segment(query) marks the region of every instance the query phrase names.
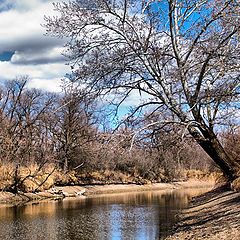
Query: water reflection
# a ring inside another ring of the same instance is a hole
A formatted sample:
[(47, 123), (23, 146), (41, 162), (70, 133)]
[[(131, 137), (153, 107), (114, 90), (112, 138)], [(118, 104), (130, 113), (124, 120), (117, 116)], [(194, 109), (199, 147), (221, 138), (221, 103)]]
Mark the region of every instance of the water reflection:
[(152, 192), (105, 195), (88, 198), (66, 199), (59, 201), (50, 201), (33, 204), (28, 204), (23, 206), (7, 207), (0, 207), (0, 239), (13, 240), (41, 240), (45, 239), (54, 240), (60, 239), (69, 240), (81, 239), (82, 240), (98, 240), (107, 239), (116, 240), (120, 239), (135, 240), (149, 240), (160, 239), (166, 235), (170, 227), (175, 221), (174, 216), (177, 210), (186, 207), (191, 197), (206, 191), (206, 189), (197, 189), (193, 190), (181, 190), (168, 192), (156, 191)]

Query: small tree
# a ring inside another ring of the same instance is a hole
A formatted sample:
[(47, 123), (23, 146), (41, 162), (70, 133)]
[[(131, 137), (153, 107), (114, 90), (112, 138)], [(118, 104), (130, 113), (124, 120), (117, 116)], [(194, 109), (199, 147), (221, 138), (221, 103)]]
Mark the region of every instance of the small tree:
[(89, 150), (88, 143), (92, 140), (94, 131), (93, 125), (94, 121), (93, 112), (91, 108), (94, 106), (94, 99), (90, 99), (84, 96), (84, 94), (80, 91), (76, 89), (71, 86), (66, 84), (64, 91), (64, 95), (61, 97), (59, 97), (58, 104), (57, 108), (52, 115), (52, 119), (55, 124), (51, 131), (54, 136), (57, 154), (60, 161), (60, 164), (65, 173), (67, 171), (70, 169), (77, 168), (86, 161), (87, 155)]
[(220, 125), (225, 124), (227, 118), (236, 118), (236, 110), (239, 106), (240, 87), (239, 82), (239, 57), (240, 5), (239, 1), (205, 0), (188, 1), (170, 0), (145, 0), (141, 1), (129, 0), (110, 1), (106, 0), (73, 1), (54, 4), (55, 10), (61, 14), (57, 17), (46, 17), (46, 26), (48, 33), (61, 37), (69, 37), (67, 55), (73, 70), (73, 74), (87, 92), (101, 94), (119, 94), (121, 103), (132, 93), (138, 92), (144, 96), (144, 100), (136, 106), (134, 113), (152, 106), (152, 111), (157, 113), (168, 112), (174, 115), (174, 119), (167, 120), (163, 123), (173, 122), (184, 126), (196, 141), (221, 169), (229, 181), (235, 179), (240, 168), (239, 164), (229, 156), (219, 141), (217, 134)]

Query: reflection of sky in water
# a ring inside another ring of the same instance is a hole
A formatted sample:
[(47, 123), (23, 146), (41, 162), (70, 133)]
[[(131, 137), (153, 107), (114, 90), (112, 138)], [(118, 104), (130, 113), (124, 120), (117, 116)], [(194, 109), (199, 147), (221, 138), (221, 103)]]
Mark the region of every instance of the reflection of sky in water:
[(7, 240), (73, 240), (77, 239), (84, 240), (132, 240), (153, 240), (158, 239), (166, 234), (169, 228), (174, 222), (174, 215), (177, 210), (187, 206), (190, 196), (200, 193), (205, 190), (198, 190), (187, 192), (182, 190), (173, 192), (167, 194), (163, 192), (152, 192), (106, 195), (89, 198), (69, 199), (70, 200), (41, 202), (37, 204), (29, 204), (19, 207), (0, 207), (0, 240)]
[[(111, 210), (111, 239), (114, 240), (124, 239), (128, 239), (134, 236), (134, 239), (154, 239), (157, 237), (156, 226), (158, 221), (154, 217), (154, 211), (153, 211), (147, 207), (138, 207), (138, 206), (133, 209), (128, 207), (122, 206), (114, 205)], [(151, 221), (154, 219), (155, 221)]]
[(111, 211), (111, 215), (110, 213), (111, 219), (110, 225), (111, 227), (111, 239), (114, 240), (121, 239), (121, 220), (123, 216), (121, 216), (122, 211), (118, 205), (113, 205)]

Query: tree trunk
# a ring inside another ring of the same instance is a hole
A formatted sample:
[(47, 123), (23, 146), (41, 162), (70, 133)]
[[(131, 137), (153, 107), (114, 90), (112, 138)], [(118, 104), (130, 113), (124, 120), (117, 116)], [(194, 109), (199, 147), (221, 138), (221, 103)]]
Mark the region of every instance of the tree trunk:
[(19, 169), (20, 165), (18, 162), (15, 167), (14, 175), (13, 178), (12, 193), (17, 194), (19, 189), (18, 190), (19, 186), (20, 178), (19, 173)]
[(212, 159), (221, 170), (229, 182), (232, 182), (237, 177), (237, 173), (240, 169), (240, 165), (235, 161), (231, 159), (229, 155), (226, 152), (214, 133), (211, 130), (207, 129), (202, 130), (202, 129), (194, 127), (189, 127), (189, 129), (188, 129), (190, 133), (193, 137), (203, 149)]

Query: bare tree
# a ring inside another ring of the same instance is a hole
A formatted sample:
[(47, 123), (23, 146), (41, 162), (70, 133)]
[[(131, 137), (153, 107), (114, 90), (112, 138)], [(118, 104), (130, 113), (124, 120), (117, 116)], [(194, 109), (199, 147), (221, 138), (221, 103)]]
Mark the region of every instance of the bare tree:
[(58, 97), (58, 103), (55, 110), (52, 114), (51, 132), (55, 143), (55, 148), (60, 164), (61, 168), (66, 172), (70, 169), (76, 169), (81, 166), (86, 160), (88, 154), (89, 148), (89, 142), (91, 142), (94, 136), (95, 131), (93, 125), (95, 123), (92, 109), (94, 105), (94, 98), (87, 98), (80, 90), (76, 89), (69, 83), (64, 85), (64, 91), (63, 95)]
[(239, 57), (240, 5), (239, 1), (205, 0), (188, 1), (170, 0), (145, 0), (141, 1), (127, 0), (112, 1), (106, 0), (73, 1), (54, 4), (55, 10), (61, 14), (56, 17), (46, 17), (45, 27), (49, 33), (59, 37), (68, 37), (67, 52), (75, 79), (83, 85), (89, 93), (106, 94), (119, 94), (121, 104), (126, 98), (137, 91), (144, 96), (143, 101), (136, 106), (135, 113), (141, 110), (151, 108), (155, 112), (170, 112), (174, 114), (174, 121), (184, 126), (198, 143), (221, 169), (229, 181), (235, 179), (240, 167), (238, 163), (229, 156), (219, 141), (217, 134), (219, 125), (225, 123), (227, 118), (236, 118), (236, 110), (239, 106), (240, 83), (239, 72)]
[(239, 154), (240, 156), (240, 133), (239, 128), (234, 128), (234, 126), (231, 127), (225, 130), (226, 131), (221, 134), (221, 140), (225, 148), (228, 153), (234, 160), (239, 162), (240, 164)]

